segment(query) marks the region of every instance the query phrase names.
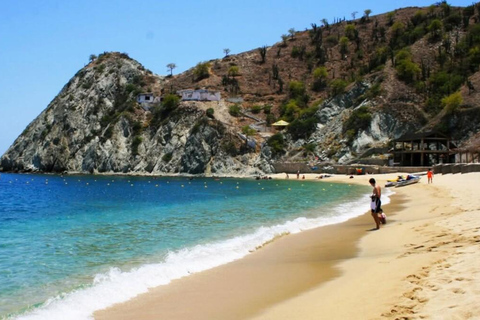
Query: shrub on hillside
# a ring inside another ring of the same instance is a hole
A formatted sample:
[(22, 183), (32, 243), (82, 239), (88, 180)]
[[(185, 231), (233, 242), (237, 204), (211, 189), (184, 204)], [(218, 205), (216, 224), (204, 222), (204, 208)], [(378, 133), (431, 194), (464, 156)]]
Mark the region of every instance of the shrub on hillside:
[(335, 79), (330, 83), (330, 87), (332, 96), (335, 96), (344, 93), (346, 88), (348, 84), (349, 83), (342, 79)]
[(284, 150), (285, 146), (285, 141), (283, 136), (281, 133), (277, 133), (269, 138), (267, 141), (267, 144), (271, 149), (273, 155), (276, 156), (282, 155), (286, 151)]
[(197, 64), (193, 72), (195, 77), (195, 81), (199, 81), (203, 79), (208, 78), (209, 76), (210, 63), (206, 62), (202, 62)]
[(214, 119), (214, 109), (212, 108), (208, 108), (206, 111), (206, 116), (212, 119)]
[(263, 107), (259, 105), (255, 105), (250, 108), (250, 109), (253, 114), (257, 114), (261, 112), (262, 108)]
[(370, 125), (372, 118), (371, 114), (367, 106), (363, 106), (354, 110), (353, 112), (343, 125), (343, 130), (346, 134), (350, 143), (356, 135), (357, 135), (359, 131), (368, 129)]
[(229, 109), (229, 113), (231, 116), (238, 117), (240, 114), (240, 106), (237, 104), (230, 106)]

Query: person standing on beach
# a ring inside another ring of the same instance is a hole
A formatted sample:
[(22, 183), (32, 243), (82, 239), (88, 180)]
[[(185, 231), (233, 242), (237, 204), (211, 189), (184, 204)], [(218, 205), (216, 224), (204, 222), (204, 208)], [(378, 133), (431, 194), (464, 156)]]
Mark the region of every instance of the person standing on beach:
[(371, 213), (376, 225), (376, 230), (380, 229), (380, 227), (381, 221), (379, 216), (382, 212), (381, 205), (381, 188), (378, 184), (377, 186), (374, 178), (372, 178), (368, 181), (373, 188), (373, 192), (371, 196), (372, 201), (371, 206)]
[(433, 171), (430, 169), (429, 168), (427, 172), (428, 184), (433, 183)]

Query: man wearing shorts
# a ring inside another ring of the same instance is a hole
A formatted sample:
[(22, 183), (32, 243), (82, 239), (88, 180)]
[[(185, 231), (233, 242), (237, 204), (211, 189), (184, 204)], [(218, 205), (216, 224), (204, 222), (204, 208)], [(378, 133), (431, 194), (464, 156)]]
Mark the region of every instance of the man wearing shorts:
[(376, 225), (376, 230), (380, 229), (380, 227), (381, 221), (379, 216), (383, 211), (381, 208), (381, 187), (376, 185), (376, 182), (374, 178), (372, 178), (368, 181), (373, 188), (373, 192), (371, 196), (372, 201), (371, 204), (371, 213)]

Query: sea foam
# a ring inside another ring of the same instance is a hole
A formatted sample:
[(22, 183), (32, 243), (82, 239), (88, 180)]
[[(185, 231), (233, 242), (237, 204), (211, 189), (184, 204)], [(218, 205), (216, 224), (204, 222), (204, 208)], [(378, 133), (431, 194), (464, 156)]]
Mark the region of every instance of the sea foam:
[[(129, 271), (122, 271), (117, 268), (111, 268), (108, 273), (96, 275), (91, 285), (86, 288), (63, 294), (50, 299), (41, 306), (16, 318), (24, 320), (54, 320), (59, 319), (81, 320), (92, 319), (95, 311), (104, 309), (114, 304), (124, 302), (155, 287), (169, 284), (172, 280), (177, 279), (240, 259), (276, 238), (286, 234), (293, 234), (319, 227), (343, 222), (349, 219), (363, 214), (369, 210), (369, 196), (365, 195), (357, 199), (334, 206), (326, 212), (322, 212), (322, 217), (316, 218), (310, 218), (300, 217), (282, 224), (259, 228), (253, 233), (205, 245), (199, 245), (168, 253), (164, 261), (156, 264), (147, 264)], [(382, 199), (384, 204), (388, 204), (391, 191), (386, 191)]]

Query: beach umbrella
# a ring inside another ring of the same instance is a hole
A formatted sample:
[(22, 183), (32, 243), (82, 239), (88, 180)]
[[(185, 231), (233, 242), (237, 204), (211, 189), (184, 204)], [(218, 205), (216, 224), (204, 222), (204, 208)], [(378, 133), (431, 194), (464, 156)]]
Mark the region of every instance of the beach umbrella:
[(272, 124), (272, 126), (282, 127), (290, 125), (289, 124), (289, 123), (283, 120), (280, 120)]
[(289, 125), (289, 123), (287, 121), (281, 120), (279, 121), (278, 121), (274, 123), (272, 123), (272, 126), (277, 127), (285, 127)]

